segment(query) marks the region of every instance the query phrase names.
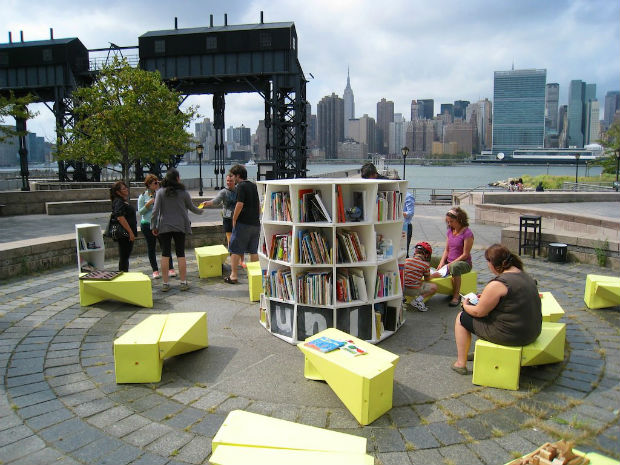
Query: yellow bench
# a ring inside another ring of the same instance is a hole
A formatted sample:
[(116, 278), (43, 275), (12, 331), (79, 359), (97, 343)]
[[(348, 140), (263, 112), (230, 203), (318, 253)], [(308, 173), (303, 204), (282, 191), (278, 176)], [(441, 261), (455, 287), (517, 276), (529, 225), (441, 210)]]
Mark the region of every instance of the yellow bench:
[(541, 299), (541, 303), (542, 321), (557, 322), (564, 316), (565, 312), (554, 297), (551, 292), (542, 292), (539, 294)]
[[(477, 274), (474, 270), (461, 275), (461, 286), (460, 293), (464, 295), (472, 292), (477, 293)], [(453, 291), (452, 280), (452, 276), (447, 276), (442, 278), (434, 278), (430, 280), (430, 282), (436, 284), (438, 293), (448, 295), (452, 295)]]
[(147, 383), (160, 381), (164, 359), (177, 355), (208, 347), (207, 318), (205, 312), (191, 312), (189, 313), (175, 313), (164, 315), (151, 315), (114, 341), (114, 354), (116, 383)]
[(584, 295), (584, 301), (588, 308), (593, 309), (605, 308), (620, 305), (620, 278), (616, 277), (600, 275), (588, 274), (586, 279), (586, 283)]
[(529, 345), (513, 347), (496, 344), (480, 339), (476, 341), (475, 347), (472, 383), (478, 385), (513, 390), (518, 390), (519, 386), (520, 367), (563, 362), (566, 331), (566, 325), (562, 323), (543, 321), (541, 333), (537, 339)]
[(226, 259), (229, 255), (228, 249), (222, 245), (215, 245), (213, 246), (208, 246), (195, 248), (195, 253), (198, 264), (199, 276), (201, 278), (213, 277), (222, 275), (222, 265), (225, 263)]
[(368, 353), (364, 355), (354, 356), (341, 350), (324, 353), (306, 346), (301, 342), (297, 345), (305, 357), (304, 376), (309, 379), (326, 381), (331, 388), (361, 425), (368, 425), (392, 408), (393, 386), (394, 369), (399, 360), (398, 356), (376, 346), (361, 340), (334, 328), (329, 328), (308, 338), (306, 342), (322, 337), (326, 337), (338, 340), (353, 340), (356, 345)]
[(246, 267), (248, 279), (249, 291), (249, 300), (253, 302), (260, 300), (260, 296), (263, 291), (262, 275), (262, 271), (259, 260), (255, 262), (246, 262)]
[(149, 308), (153, 306), (152, 295), (151, 281), (149, 277), (143, 273), (129, 272), (125, 272), (111, 280), (79, 280), (79, 284), (80, 306), (88, 306), (104, 300), (114, 300)]
[(374, 458), (366, 454), (366, 438), (360, 437), (265, 416), (240, 410), (236, 410), (229, 413), (212, 441), (213, 453), (210, 458), (210, 463), (214, 465), (246, 465), (250, 463), (254, 465), (316, 465), (320, 463), (351, 465), (374, 465)]

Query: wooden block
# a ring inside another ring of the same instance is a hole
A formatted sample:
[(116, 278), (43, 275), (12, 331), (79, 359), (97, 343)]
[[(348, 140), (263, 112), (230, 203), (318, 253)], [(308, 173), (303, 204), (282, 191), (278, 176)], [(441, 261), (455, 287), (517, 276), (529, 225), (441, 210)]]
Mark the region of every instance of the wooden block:
[[(461, 275), (461, 288), (460, 293), (464, 295), (471, 292), (476, 293), (477, 291), (477, 274), (474, 270)], [(437, 292), (446, 295), (452, 295), (453, 292), (452, 279), (451, 275), (443, 278), (434, 278), (429, 282), (435, 283), (438, 288)]]
[(593, 309), (606, 308), (620, 305), (620, 278), (616, 277), (601, 275), (587, 274), (584, 296), (584, 301), (589, 309)]
[(222, 245), (216, 245), (212, 246), (208, 246), (195, 248), (196, 260), (197, 258), (199, 273), (199, 277), (202, 278), (213, 277), (222, 275), (222, 266), (229, 254), (228, 249)]
[(346, 434), (274, 418), (239, 410), (233, 410), (228, 415), (212, 441), (212, 449), (214, 454), (220, 446), (243, 446), (255, 448), (264, 448), (319, 451), (326, 452), (336, 452), (362, 454), (366, 454), (366, 438)]
[(551, 292), (540, 292), (541, 302), (541, 307), (542, 317), (543, 321), (557, 322), (564, 316), (565, 312), (559, 304)]
[(115, 340), (114, 345), (115, 374), (117, 383), (147, 383), (160, 381), (163, 362), (159, 354), (159, 338), (165, 326), (167, 315), (152, 315)]
[(166, 315), (168, 317), (159, 340), (159, 355), (162, 360), (177, 355), (201, 349), (208, 346), (208, 337), (207, 316), (205, 312), (189, 312), (187, 313), (176, 313)]
[(323, 378), (360, 424), (366, 425), (372, 422), (391, 409), (392, 403), (394, 369), (399, 360), (398, 356), (334, 328), (329, 328), (314, 335), (305, 341), (309, 341), (321, 337), (327, 337), (339, 340), (353, 340), (356, 345), (369, 353), (355, 357), (340, 350), (324, 353), (305, 346), (303, 342), (298, 344), (298, 348), (303, 352), (306, 358), (305, 372), (309, 372), (311, 379)]
[(472, 384), (505, 389), (514, 390), (518, 390), (519, 386), (521, 347), (509, 347), (496, 344), (478, 338), (475, 345), (474, 364)]
[(543, 322), (541, 332), (537, 340), (523, 348), (521, 355), (521, 366), (530, 366), (561, 362), (564, 358), (564, 351), (566, 335), (566, 325), (563, 323), (547, 322)]
[(213, 465), (292, 465), (317, 465), (324, 464), (347, 465), (374, 465), (374, 458), (366, 454), (358, 453), (312, 451), (308, 450), (299, 450), (219, 445), (208, 461)]
[(262, 271), (259, 260), (255, 262), (247, 262), (246, 267), (248, 279), (249, 289), (249, 295), (250, 301), (260, 301), (260, 296), (263, 292)]
[(88, 306), (104, 300), (114, 300), (149, 308), (153, 307), (151, 281), (149, 277), (143, 273), (125, 272), (110, 281), (100, 280), (79, 280), (80, 305), (84, 306)]

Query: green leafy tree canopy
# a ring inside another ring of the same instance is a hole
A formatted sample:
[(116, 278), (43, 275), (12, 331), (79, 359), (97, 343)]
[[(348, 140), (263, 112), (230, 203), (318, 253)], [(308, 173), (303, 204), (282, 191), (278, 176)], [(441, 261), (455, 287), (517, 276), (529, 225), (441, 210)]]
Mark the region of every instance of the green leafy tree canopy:
[(172, 155), (186, 152), (190, 148), (191, 136), (185, 129), (196, 115), (196, 109), (192, 106), (181, 111), (182, 95), (167, 88), (158, 72), (151, 72), (131, 67), (125, 59), (115, 58), (111, 63), (103, 67), (92, 86), (79, 88), (73, 92), (75, 122), (72, 128), (67, 128), (64, 135), (67, 142), (59, 148), (58, 158), (62, 160), (81, 160), (98, 165), (121, 164), (124, 180), (128, 183), (130, 166), (137, 161), (146, 162), (167, 162)]
[(616, 173), (617, 162), (616, 158), (620, 149), (620, 121), (615, 121), (606, 132), (600, 142), (604, 147), (607, 157), (603, 159), (599, 162), (603, 169), (603, 173)]
[(0, 95), (0, 143), (9, 137), (16, 136), (25, 135), (25, 131), (18, 131), (13, 125), (13, 127), (6, 125), (5, 120), (6, 117), (11, 117), (15, 119), (20, 118), (27, 120), (36, 117), (39, 112), (32, 112), (26, 106), (34, 101), (33, 97), (30, 95), (20, 97), (16, 97), (12, 91), (7, 97)]

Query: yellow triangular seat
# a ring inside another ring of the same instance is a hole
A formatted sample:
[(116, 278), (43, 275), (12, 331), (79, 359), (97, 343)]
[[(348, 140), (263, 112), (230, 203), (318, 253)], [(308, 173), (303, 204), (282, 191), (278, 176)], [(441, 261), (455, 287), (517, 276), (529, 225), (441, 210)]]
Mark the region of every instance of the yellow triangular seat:
[(222, 264), (224, 264), (229, 254), (228, 248), (220, 244), (218, 245), (200, 247), (194, 248), (199, 271), (199, 277), (202, 278), (213, 277), (222, 275)]
[[(474, 270), (461, 275), (461, 286), (460, 293), (464, 295), (472, 292), (477, 293), (477, 274)], [(452, 295), (453, 289), (451, 276), (440, 278), (435, 278), (431, 279), (432, 283), (436, 284), (438, 288), (437, 292), (441, 294)]]
[(259, 260), (254, 262), (246, 262), (246, 267), (248, 279), (249, 291), (249, 300), (253, 302), (260, 300), (260, 296), (263, 291), (262, 271), (261, 266)]
[(620, 277), (600, 275), (588, 274), (586, 279), (586, 283), (584, 295), (584, 301), (589, 309), (593, 309), (606, 308), (620, 305)]
[(560, 362), (564, 360), (564, 352), (566, 333), (566, 326), (564, 323), (544, 322), (542, 328), (541, 333), (535, 342), (523, 347), (521, 355), (521, 366), (532, 366)]
[(220, 445), (211, 456), (209, 460), (210, 464), (215, 465), (293, 465), (314, 465), (325, 464), (348, 465), (374, 465), (374, 458), (369, 455), (361, 453), (335, 452), (265, 448)]
[(80, 306), (88, 306), (104, 300), (114, 300), (149, 308), (153, 306), (152, 295), (151, 281), (149, 277), (143, 273), (129, 272), (125, 272), (111, 280), (79, 280)]
[(540, 292), (541, 303), (541, 307), (542, 317), (543, 321), (557, 322), (564, 316), (565, 312), (559, 304), (551, 292)]
[(164, 328), (159, 341), (159, 348), (160, 358), (165, 359), (177, 355), (201, 349), (208, 346), (208, 337), (207, 318), (205, 312), (190, 312), (186, 313), (179, 313), (169, 314)]

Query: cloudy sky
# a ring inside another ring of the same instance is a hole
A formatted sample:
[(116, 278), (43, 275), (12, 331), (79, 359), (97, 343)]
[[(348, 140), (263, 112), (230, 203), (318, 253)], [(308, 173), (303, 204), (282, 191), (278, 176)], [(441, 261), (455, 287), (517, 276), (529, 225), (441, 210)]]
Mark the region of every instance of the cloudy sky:
[[(224, 23), (224, 13), (228, 13), (228, 24), (258, 23), (263, 10), (265, 22), (294, 21), (298, 33), (300, 62), (307, 78), (313, 73), (306, 91), (314, 113), (319, 99), (334, 92), (342, 97), (349, 66), (357, 116), (366, 113), (376, 118), (376, 103), (384, 97), (395, 102), (395, 110), (409, 119), (411, 99), (434, 98), (436, 114), (440, 103), (451, 103), (455, 100), (475, 100), (493, 97), (493, 72), (501, 69), (547, 68), (547, 81), (560, 83), (560, 103), (566, 103), (569, 80), (578, 79), (597, 84), (598, 99), (603, 102), (606, 91), (620, 89), (620, 1), (612, 0), (309, 0), (304, 2), (288, 0), (224, 1), (148, 0), (63, 0), (2, 0), (0, 11), (0, 43), (8, 42), (8, 31), (17, 41), (22, 30), (26, 41), (48, 39), (50, 26), (54, 29), (54, 38), (78, 37), (88, 49), (107, 47), (110, 42), (123, 46), (137, 45), (139, 36), (149, 31), (173, 28), (177, 16), (180, 28), (208, 26), (211, 13), (217, 26)], [(226, 126), (244, 124), (254, 131), (265, 110), (261, 98), (251, 93), (226, 96)], [(46, 107), (39, 107), (40, 114), (28, 127), (51, 141), (55, 139), (52, 114)], [(201, 115), (212, 118), (211, 96), (190, 97), (187, 102), (199, 105)]]

